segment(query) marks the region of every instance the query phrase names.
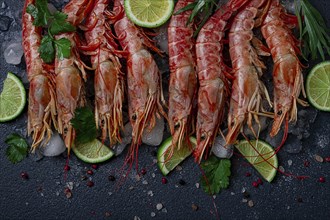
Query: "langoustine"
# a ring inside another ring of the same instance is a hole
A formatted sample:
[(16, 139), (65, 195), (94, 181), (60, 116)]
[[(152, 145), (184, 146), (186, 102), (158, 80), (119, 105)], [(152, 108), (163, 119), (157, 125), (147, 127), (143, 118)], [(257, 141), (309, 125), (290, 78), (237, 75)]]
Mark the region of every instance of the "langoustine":
[(114, 2), (113, 15), (114, 29), (120, 44), (127, 56), (127, 88), (128, 98), (129, 118), (133, 129), (132, 132), (132, 142), (127, 156), (125, 160), (125, 164), (130, 164), (130, 169), (135, 159), (136, 165), (136, 169), (138, 169), (138, 148), (141, 143), (143, 131), (147, 129), (151, 130), (155, 125), (156, 121), (156, 117), (166, 116), (161, 103), (163, 100), (162, 96), (160, 72), (154, 59), (147, 49), (150, 48), (158, 52), (158, 50), (141, 30), (136, 27), (125, 15), (123, 5), (123, 0), (115, 0)]
[(97, 127), (100, 127), (102, 132), (101, 139), (104, 140), (108, 137), (110, 138), (111, 145), (115, 144), (121, 140), (120, 135), (120, 131), (123, 126), (122, 111), (122, 107), (124, 92), (124, 77), (121, 71), (121, 65), (115, 52), (118, 48), (111, 34), (111, 31), (107, 17), (109, 13), (107, 9), (110, 0), (95, 0), (95, 4), (93, 9), (86, 21), (84, 25), (88, 28), (85, 32), (85, 37), (88, 45), (85, 48), (91, 56), (91, 61), (93, 69), (95, 69), (94, 81), (95, 95), (95, 118), (97, 123)]
[(257, 138), (257, 133), (252, 126), (253, 119), (259, 124), (258, 114), (262, 109), (262, 96), (265, 96), (271, 105), (269, 100), (268, 93), (264, 85), (259, 78), (266, 67), (263, 62), (259, 60), (258, 55), (263, 55), (268, 56), (270, 55), (266, 49), (258, 39), (253, 34), (253, 28), (260, 26), (269, 7), (271, 0), (253, 0), (248, 3), (246, 7), (236, 15), (232, 24), (229, 35), (229, 49), (234, 75), (234, 79), (232, 85), (232, 91), (230, 103), (230, 107), (228, 117), (228, 132), (226, 136), (226, 140), (227, 144), (233, 144), (236, 140), (245, 122)]
[(32, 150), (35, 150), (47, 135), (45, 141), (48, 142), (52, 134), (52, 124), (56, 129), (56, 113), (55, 88), (53, 74), (54, 70), (50, 66), (46, 66), (43, 62), (38, 51), (41, 41), (41, 28), (33, 25), (33, 18), (31, 14), (27, 13), (26, 8), (31, 4), (35, 4), (35, 0), (26, 0), (24, 6), (22, 23), (23, 43), (24, 55), (25, 53), (26, 69), (27, 74), (30, 84), (29, 91), (28, 114), (28, 134), (32, 136), (33, 141), (32, 146)]
[[(194, 31), (192, 23), (187, 26), (188, 19), (191, 14), (191, 10), (178, 14), (173, 14), (168, 27), (168, 38), (169, 60), (170, 71), (169, 92), (169, 99), (168, 120), (172, 138), (172, 144), (169, 151), (170, 156), (176, 148), (180, 149), (183, 141), (187, 141), (189, 140), (188, 136), (193, 133), (194, 123), (193, 116), (193, 110), (196, 96), (197, 86), (197, 82), (194, 46), (193, 33)], [(176, 4), (174, 12), (194, 2), (194, 0), (179, 0)]]
[(223, 39), (227, 22), (235, 11), (242, 7), (248, 0), (231, 0), (225, 5), (218, 9), (215, 13), (205, 24), (200, 31), (197, 38), (196, 45), (197, 66), (199, 83), (198, 98), (198, 106), (196, 132), (197, 140), (197, 145), (194, 152), (194, 156), (196, 161), (200, 162), (206, 149), (212, 145), (217, 134), (220, 125), (223, 119), (225, 103), (230, 93), (229, 83), (226, 77), (229, 71), (224, 62), (222, 54), (223, 46)]
[[(69, 153), (75, 137), (75, 132), (70, 122), (70, 120), (74, 117), (74, 113), (77, 107), (85, 106), (85, 92), (83, 79), (86, 79), (86, 73), (84, 67), (84, 65), (80, 59), (77, 46), (79, 42), (78, 36), (76, 32), (66, 33), (57, 35), (55, 39), (67, 38), (71, 43), (71, 53), (69, 58), (60, 58), (56, 55), (55, 62), (56, 86), (57, 105), (58, 113), (58, 132), (63, 135), (65, 144)], [(69, 22), (74, 26), (78, 26), (90, 11), (94, 3), (94, 0), (72, 0), (61, 10), (68, 15), (67, 20)]]
[(308, 104), (298, 98), (303, 88), (303, 81), (302, 68), (298, 56), (301, 53), (298, 47), (298, 43), (289, 27), (292, 25), (285, 22), (285, 20), (292, 20), (278, 0), (273, 0), (268, 13), (261, 27), (262, 33), (271, 52), (274, 63), (273, 72), (274, 96), (274, 121), (270, 135), (275, 136), (279, 131), (284, 120), (287, 128), (289, 122), (295, 122), (297, 119), (297, 102), (305, 106)]

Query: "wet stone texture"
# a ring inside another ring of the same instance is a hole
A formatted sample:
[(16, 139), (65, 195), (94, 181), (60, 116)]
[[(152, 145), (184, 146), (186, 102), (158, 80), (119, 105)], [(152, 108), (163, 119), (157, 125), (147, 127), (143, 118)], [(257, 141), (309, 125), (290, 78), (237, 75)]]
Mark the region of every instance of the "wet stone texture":
[[(156, 164), (157, 146), (140, 145), (138, 157), (139, 172), (135, 171), (135, 162), (130, 173), (126, 173), (128, 167), (122, 167), (129, 147), (118, 147), (118, 156), (97, 167), (79, 161), (72, 152), (68, 163), (69, 169), (64, 169), (68, 156), (65, 152), (56, 157), (29, 156), (20, 163), (14, 165), (7, 160), (5, 138), (10, 134), (15, 132), (26, 137), (27, 111), (13, 121), (0, 124), (0, 219), (137, 219), (216, 219), (215, 203), (220, 219), (330, 219), (330, 189), (329, 185), (330, 175), (330, 164), (325, 159), (322, 163), (315, 160), (315, 155), (325, 158), (330, 157), (330, 132), (329, 113), (319, 112), (310, 107), (298, 109), (299, 117), (296, 125), (290, 125), (288, 141), (278, 155), (279, 164), (286, 173), (308, 176), (307, 180), (298, 180), (293, 177), (278, 174), (271, 184), (263, 180), (263, 184), (253, 188), (253, 183), (261, 177), (246, 161), (235, 153), (231, 159), (232, 164), (230, 186), (215, 197), (211, 197), (204, 193), (200, 183), (201, 171), (192, 158), (188, 159), (164, 179)], [(18, 65), (10, 65), (5, 62), (4, 51), (12, 40), (21, 41), (20, 17), (24, 1), (0, 0), (0, 91), (8, 70), (21, 77), (27, 89), (28, 84), (25, 74), (25, 64), (24, 57)], [(328, 0), (311, 1), (319, 10), (326, 17), (325, 21), (330, 22), (330, 4)], [(283, 133), (273, 138), (268, 137), (269, 127), (263, 132), (262, 137), (274, 146), (279, 146)], [(156, 57), (164, 77), (168, 81), (168, 62)], [(50, 1), (56, 7), (63, 5), (67, 0), (55, 0)], [(305, 75), (319, 61), (309, 63), (309, 68), (304, 70)], [(166, 123), (164, 135), (163, 140), (169, 136)], [(270, 76), (271, 72), (266, 72), (263, 77)], [(168, 85), (165, 79), (163, 85)], [(269, 66), (268, 71), (273, 70)], [(142, 175), (141, 169), (145, 169)]]
[(10, 25), (12, 21), (12, 19), (6, 16), (0, 15), (0, 31), (4, 32), (8, 31)]

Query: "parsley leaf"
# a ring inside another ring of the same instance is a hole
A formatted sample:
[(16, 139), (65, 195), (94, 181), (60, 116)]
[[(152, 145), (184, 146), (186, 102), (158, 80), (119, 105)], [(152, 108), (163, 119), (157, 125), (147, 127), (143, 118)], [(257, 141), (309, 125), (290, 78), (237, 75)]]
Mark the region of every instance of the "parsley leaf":
[(34, 19), (35, 21), (37, 18), (38, 14), (38, 10), (33, 4), (29, 4), (26, 9), (26, 12), (31, 15)]
[(71, 42), (66, 38), (62, 38), (54, 41), (57, 52), (57, 57), (61, 59), (65, 58), (69, 58), (71, 53)]
[(9, 146), (6, 151), (7, 158), (13, 163), (17, 163), (21, 161), (27, 156), (28, 150), (28, 145), (26, 141), (20, 135), (16, 134), (12, 134), (8, 136), (5, 141)]
[(35, 5), (30, 4), (27, 8), (27, 13), (31, 14), (32, 15), (34, 19), (33, 23), (34, 25), (39, 27), (42, 26), (47, 26), (48, 24), (48, 22), (52, 15), (51, 14), (48, 8), (47, 1), (48, 0), (37, 0), (35, 3)]
[(94, 115), (92, 111), (89, 107), (83, 107), (75, 109), (75, 117), (71, 119), (71, 123), (74, 128), (75, 128), (76, 132), (76, 137), (75, 141), (78, 143), (87, 143), (93, 140), (97, 137), (98, 133), (96, 126)]
[(75, 31), (75, 27), (65, 20), (68, 18), (67, 14), (60, 12), (56, 11), (53, 16), (53, 20), (50, 26), (49, 30), (52, 35), (56, 35), (60, 33), (71, 32)]
[(55, 49), (57, 50), (57, 54), (60, 59), (69, 58), (71, 54), (71, 43), (68, 39), (62, 38), (56, 41), (53, 36), (61, 33), (72, 32), (76, 30), (74, 26), (67, 21), (66, 20), (68, 16), (64, 13), (57, 11), (52, 14), (49, 10), (47, 4), (47, 0), (36, 0), (35, 5), (31, 4), (27, 7), (26, 11), (33, 16), (34, 20), (33, 25), (48, 28), (48, 32), (43, 38), (40, 45), (39, 50), (40, 56), (45, 63), (51, 63), (54, 61), (56, 52)]
[(219, 159), (215, 156), (211, 156), (207, 161), (201, 163), (201, 166), (205, 173), (206, 174), (201, 177), (201, 185), (204, 191), (209, 194), (216, 194), (220, 192), (222, 188), (223, 189), (227, 188), (229, 185), (229, 176), (231, 175), (230, 166), (231, 168), (231, 163), (229, 159)]
[(55, 50), (53, 42), (53, 39), (48, 35), (47, 35), (43, 37), (39, 48), (38, 50), (40, 54), (40, 56), (45, 63), (52, 63), (55, 58)]

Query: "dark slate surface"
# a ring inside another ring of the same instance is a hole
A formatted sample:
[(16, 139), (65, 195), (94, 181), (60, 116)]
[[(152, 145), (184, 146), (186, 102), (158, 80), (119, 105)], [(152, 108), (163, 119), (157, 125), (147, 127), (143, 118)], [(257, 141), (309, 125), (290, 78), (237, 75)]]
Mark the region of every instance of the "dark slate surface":
[[(133, 219), (135, 215), (143, 219), (150, 219), (153, 211), (156, 215), (153, 219), (215, 219), (215, 211), (212, 198), (204, 193), (201, 188), (196, 188), (195, 183), (199, 182), (200, 171), (191, 158), (183, 163), (181, 171), (175, 171), (167, 177), (168, 182), (165, 186), (161, 181), (162, 175), (153, 163), (155, 147), (140, 146), (140, 167), (146, 167), (147, 171), (146, 175), (142, 176), (140, 181), (136, 181), (134, 170), (119, 191), (115, 189), (115, 182), (108, 182), (108, 175), (112, 174), (118, 178), (118, 170), (122, 165), (125, 153), (100, 166), (91, 177), (96, 186), (90, 188), (86, 186), (86, 180), (81, 180), (81, 175), (86, 175), (86, 170), (92, 166), (79, 161), (73, 155), (70, 161), (71, 168), (65, 180), (63, 169), (65, 162), (65, 157), (45, 158), (36, 162), (34, 157), (30, 156), (19, 164), (13, 165), (6, 159), (5, 152), (6, 146), (4, 142), (5, 137), (14, 131), (23, 134), (26, 130), (26, 113), (11, 122), (0, 124), (0, 219), (102, 219), (106, 218), (119, 219)], [(303, 148), (298, 154), (289, 154), (285, 149), (278, 154), (280, 163), (286, 171), (299, 175), (309, 175), (310, 179), (301, 181), (278, 174), (272, 184), (265, 183), (258, 188), (252, 188), (252, 182), (258, 179), (258, 174), (243, 159), (236, 156), (232, 157), (232, 174), (229, 188), (218, 194), (214, 200), (221, 219), (329, 219), (330, 213), (329, 201), (330, 195), (330, 163), (318, 163), (313, 159), (313, 155), (330, 156), (330, 133), (329, 113), (317, 112), (317, 117), (315, 123), (311, 124), (308, 131), (311, 135), (303, 140)], [(1, 43), (13, 40), (21, 30), (21, 13), (24, 1), (2, 0), (0, 4), (0, 15), (10, 16), (11, 27), (5, 32), (6, 23), (1, 25), (0, 38)], [(17, 66), (5, 64), (3, 53), (3, 44), (0, 56), (0, 86), (9, 71), (13, 72), (26, 81), (24, 62)], [(329, 21), (329, 1), (312, 1)], [(244, 187), (255, 204), (252, 208), (242, 202), (243, 196), (242, 191)], [(66, 199), (64, 192), (64, 188), (67, 182), (73, 182), (72, 199)], [(29, 180), (24, 180), (19, 176), (22, 171), (28, 172)], [(316, 180), (323, 175), (326, 179), (326, 183), (320, 183)], [(158, 203), (162, 204), (166, 211), (155, 209)], [(310, 167), (304, 167), (304, 161), (310, 161)], [(245, 177), (245, 172), (252, 172), (252, 177)], [(187, 183), (182, 186), (177, 183), (182, 179)], [(192, 204), (199, 206), (197, 211), (192, 210)], [(315, 110), (308, 108), (307, 113), (312, 114)], [(297, 137), (290, 135), (291, 141), (295, 141)], [(292, 165), (288, 166), (288, 160), (292, 160)], [(58, 4), (62, 1), (53, 1)]]

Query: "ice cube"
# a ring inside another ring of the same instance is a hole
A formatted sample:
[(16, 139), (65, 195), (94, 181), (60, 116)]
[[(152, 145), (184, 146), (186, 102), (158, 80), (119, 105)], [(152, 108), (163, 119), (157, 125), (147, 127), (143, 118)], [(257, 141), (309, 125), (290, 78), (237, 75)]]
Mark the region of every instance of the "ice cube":
[[(265, 117), (259, 117), (260, 127), (259, 127), (259, 123), (258, 125), (254, 120), (252, 126), (252, 127), (254, 131), (255, 133), (256, 131), (256, 135), (258, 135), (258, 131), (259, 132), (259, 134), (266, 129), (268, 124), (267, 122), (267, 118)], [(251, 138), (254, 138), (255, 135), (254, 134), (248, 126), (249, 125), (245, 125), (244, 127), (244, 131), (245, 135), (246, 135)], [(260, 133), (259, 131), (259, 129), (260, 129)]]
[(270, 125), (267, 132), (267, 138), (266, 136), (265, 141), (275, 148), (276, 147), (277, 147), (281, 144), (283, 137), (283, 129), (280, 129), (277, 135), (273, 137), (272, 137), (269, 135), (272, 127), (272, 124), (270, 124)]
[(217, 136), (215, 139), (214, 143), (212, 147), (212, 151), (214, 154), (216, 156), (220, 158), (230, 158), (233, 154), (233, 146), (231, 145), (226, 145), (225, 139), (221, 136)]
[(297, 154), (301, 152), (302, 148), (302, 141), (294, 137), (289, 137), (285, 143), (283, 147), (283, 149), (287, 152), (291, 154)]
[(310, 124), (315, 122), (315, 120), (317, 116), (317, 111), (314, 109), (303, 109), (298, 112), (298, 119), (296, 124), (294, 124), (290, 123), (289, 128), (289, 133), (293, 134), (294, 135), (299, 139), (308, 138), (310, 135), (310, 131), (309, 133), (310, 128)]
[(168, 22), (167, 24), (163, 25), (155, 31), (159, 32), (158, 33), (157, 36), (154, 37), (154, 39), (161, 50), (168, 54), (168, 33), (167, 35)]
[(29, 155), (31, 156), (29, 156), (33, 161), (37, 162), (41, 160), (41, 158), (42, 160), (44, 156), (42, 155), (41, 151), (37, 149), (36, 151), (35, 149), (35, 152)]
[(132, 139), (132, 127), (129, 121), (128, 123), (126, 123), (124, 127), (124, 131), (122, 133), (122, 142), (115, 145), (112, 149), (113, 149), (116, 156), (120, 155), (126, 147), (127, 145), (131, 143)]
[(41, 144), (40, 152), (45, 156), (54, 157), (52, 156), (57, 156), (63, 153), (66, 149), (66, 147), (62, 138), (57, 132), (53, 132), (51, 138), (47, 144)]
[(156, 118), (156, 123), (154, 127), (154, 128), (149, 131), (148, 128), (148, 126), (146, 126), (142, 135), (142, 142), (145, 144), (152, 146), (159, 146), (162, 141), (164, 132), (164, 126), (165, 128), (163, 116), (160, 118)]
[(281, 0), (281, 3), (287, 11), (288, 12), (292, 14), (295, 14), (295, 6), (296, 4), (300, 4), (300, 0)]
[(7, 4), (4, 2), (2, 2), (1, 7), (3, 9), (7, 8)]
[(22, 44), (21, 42), (16, 42), (9, 44), (5, 50), (4, 51), (4, 56), (7, 63), (10, 64), (17, 65), (21, 63), (21, 59), (23, 55), (23, 51)]

